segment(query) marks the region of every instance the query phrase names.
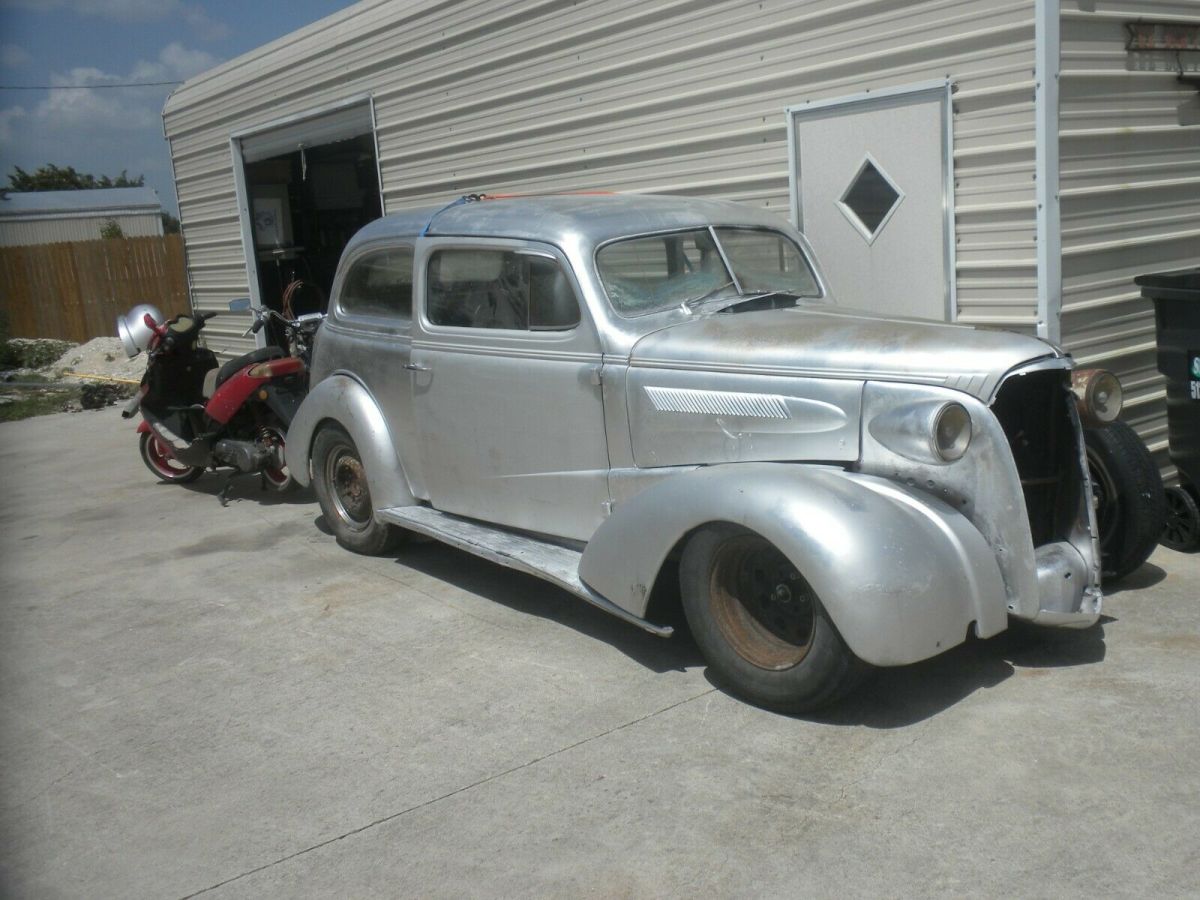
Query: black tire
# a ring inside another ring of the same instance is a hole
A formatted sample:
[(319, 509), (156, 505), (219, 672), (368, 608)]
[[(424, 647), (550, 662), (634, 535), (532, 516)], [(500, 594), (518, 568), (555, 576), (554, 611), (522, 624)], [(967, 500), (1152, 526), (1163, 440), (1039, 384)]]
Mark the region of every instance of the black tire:
[(168, 456), (162, 449), (161, 442), (157, 436), (149, 432), (144, 432), (140, 435), (139, 450), (143, 462), (158, 479), (166, 483), (177, 484), (186, 484), (194, 481), (202, 475), (205, 470), (203, 467), (187, 466)]
[(321, 428), (313, 443), (312, 459), (313, 485), (321, 510), (338, 543), (347, 550), (366, 555), (381, 555), (394, 548), (402, 537), (398, 529), (375, 520), (373, 507), (361, 458), (353, 441), (343, 429), (337, 426), (328, 425)]
[(1106, 579), (1118, 580), (1138, 569), (1153, 552), (1163, 531), (1166, 517), (1165, 499), (1159, 471), (1146, 447), (1131, 427), (1118, 420), (1104, 427), (1085, 429), (1085, 440), (1100, 542), (1103, 575)]
[(689, 538), (679, 566), (683, 607), (690, 629), (708, 664), (732, 692), (759, 706), (786, 713), (806, 712), (835, 702), (852, 691), (870, 669), (848, 649), (810, 585), (780, 551), (758, 534), (731, 525), (718, 524), (705, 527)]
[(1189, 489), (1181, 486), (1174, 486), (1165, 489), (1165, 494), (1167, 511), (1166, 522), (1160, 541), (1165, 547), (1182, 552), (1193, 552), (1200, 548), (1200, 505)]

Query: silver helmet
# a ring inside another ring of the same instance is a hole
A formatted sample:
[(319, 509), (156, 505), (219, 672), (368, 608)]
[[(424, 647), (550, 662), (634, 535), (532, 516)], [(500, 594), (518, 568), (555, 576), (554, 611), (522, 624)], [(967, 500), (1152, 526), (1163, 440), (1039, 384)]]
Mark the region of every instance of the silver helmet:
[(160, 327), (165, 321), (163, 314), (151, 304), (140, 304), (129, 311), (125, 316), (117, 318), (117, 333), (129, 358), (133, 358), (148, 347), (154, 333), (144, 320), (148, 313)]

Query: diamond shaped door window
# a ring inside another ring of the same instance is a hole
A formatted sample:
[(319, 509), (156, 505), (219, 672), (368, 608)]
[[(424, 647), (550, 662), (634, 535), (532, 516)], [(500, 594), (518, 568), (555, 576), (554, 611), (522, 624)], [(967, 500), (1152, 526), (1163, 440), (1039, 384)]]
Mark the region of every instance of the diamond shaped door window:
[(868, 153), (837, 204), (849, 221), (869, 244), (873, 242), (906, 196)]

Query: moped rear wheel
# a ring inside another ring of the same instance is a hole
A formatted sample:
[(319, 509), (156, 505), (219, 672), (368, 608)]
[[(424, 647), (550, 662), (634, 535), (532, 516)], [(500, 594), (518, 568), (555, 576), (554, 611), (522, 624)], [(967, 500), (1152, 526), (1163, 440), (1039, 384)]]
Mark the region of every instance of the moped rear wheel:
[[(268, 465), (261, 470), (262, 482), (265, 488), (274, 492), (283, 493), (293, 489), (297, 485), (285, 463), (277, 467)], [(259, 437), (260, 442), (275, 445), (281, 457), (285, 445), (286, 429), (277, 424), (270, 424), (261, 428)]]
[(182, 464), (170, 454), (156, 434), (145, 432), (140, 435), (139, 449), (142, 460), (152, 473), (163, 482), (177, 484), (189, 483), (196, 480), (204, 471), (204, 467), (190, 466)]

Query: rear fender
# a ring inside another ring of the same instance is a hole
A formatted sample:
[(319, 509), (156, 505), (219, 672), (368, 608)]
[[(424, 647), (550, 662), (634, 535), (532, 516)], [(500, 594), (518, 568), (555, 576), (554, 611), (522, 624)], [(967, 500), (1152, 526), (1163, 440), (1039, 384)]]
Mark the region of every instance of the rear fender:
[(149, 424), (144, 418), (138, 425), (136, 429), (136, 433), (140, 434), (145, 433), (150, 433), (151, 429)]
[(876, 665), (901, 665), (928, 658), (962, 642), (972, 622), (979, 637), (997, 633), (1007, 626), (1006, 592), (999, 568), (986, 541), (967, 519), (946, 504), (883, 479), (826, 467), (780, 463), (742, 463), (697, 469), (661, 481), (619, 506), (588, 543), (578, 570), (586, 585), (639, 618), (645, 615), (649, 593), (670, 551), (692, 531), (708, 523), (727, 522), (755, 531), (780, 549), (811, 584), (849, 647), (859, 658)]
[(337, 374), (323, 379), (305, 397), (289, 427), (285, 447), (286, 462), (293, 478), (305, 486), (311, 482), (310, 469), (312, 443), (319, 428), (326, 423), (336, 424), (348, 433), (358, 450), (365, 470), (373, 504), (376, 509), (415, 504), (415, 500), (411, 492), (387, 424), (376, 402), (363, 385), (347, 375)]

